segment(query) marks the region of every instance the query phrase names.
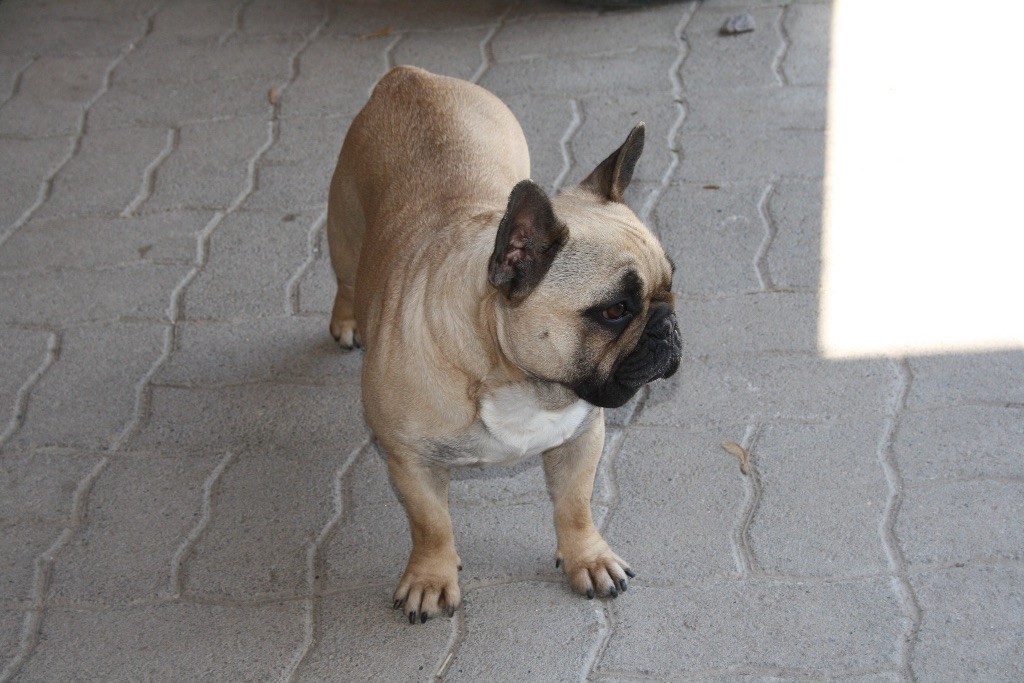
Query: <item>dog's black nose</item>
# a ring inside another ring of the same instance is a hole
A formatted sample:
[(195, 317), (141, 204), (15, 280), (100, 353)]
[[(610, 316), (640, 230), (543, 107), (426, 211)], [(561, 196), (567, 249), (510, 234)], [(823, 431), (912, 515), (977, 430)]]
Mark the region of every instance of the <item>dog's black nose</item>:
[(653, 310), (651, 316), (648, 321), (645, 331), (647, 335), (656, 340), (665, 340), (670, 339), (677, 326), (675, 315), (672, 308), (665, 306), (659, 306)]

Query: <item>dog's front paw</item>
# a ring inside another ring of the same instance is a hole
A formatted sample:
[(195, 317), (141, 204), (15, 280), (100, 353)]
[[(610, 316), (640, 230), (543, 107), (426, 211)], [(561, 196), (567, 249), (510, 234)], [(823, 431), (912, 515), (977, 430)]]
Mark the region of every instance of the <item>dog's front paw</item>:
[(559, 550), (556, 557), (556, 566), (562, 566), (574, 590), (590, 599), (596, 595), (617, 597), (619, 593), (628, 590), (627, 577), (632, 578), (636, 575), (628, 564), (613, 552), (606, 542), (598, 537), (595, 541), (570, 550)]
[(428, 618), (444, 613), (451, 617), (461, 602), (461, 593), (458, 583), (459, 562), (457, 558), (453, 561), (437, 558), (428, 558), (420, 560), (410, 560), (405, 572), (394, 594), (394, 608), (401, 608), (408, 618), (410, 624), (426, 622)]

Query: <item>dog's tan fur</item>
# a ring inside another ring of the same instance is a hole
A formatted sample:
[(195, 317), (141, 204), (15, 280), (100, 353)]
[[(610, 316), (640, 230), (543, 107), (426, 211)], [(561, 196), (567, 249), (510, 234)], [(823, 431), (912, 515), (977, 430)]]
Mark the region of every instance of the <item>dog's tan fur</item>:
[[(414, 547), (394, 598), (412, 621), (455, 610), (460, 601), (459, 568), (448, 505), (449, 465), (493, 461), (473, 453), (495, 447), (481, 417), (481, 406), (501, 389), (534, 401), (557, 416), (581, 402), (566, 385), (585, 372), (600, 376), (639, 341), (642, 325), (613, 340), (583, 323), (579, 312), (595, 302), (627, 265), (642, 276), (645, 302), (671, 301), (671, 270), (659, 243), (623, 203), (596, 196), (592, 179), (551, 199), (555, 213), (567, 229), (567, 239), (544, 277), (525, 299), (515, 301), (489, 282), (488, 264), (511, 189), (531, 174), (526, 139), (512, 113), (494, 96), (478, 86), (411, 67), (397, 67), (384, 76), (348, 131), (331, 184), (328, 217), (328, 244), (339, 287), (329, 329), (344, 347), (365, 344), (362, 390), (367, 419), (388, 457), (389, 472), (408, 512)], [(559, 557), (574, 589), (585, 594), (614, 594), (624, 588), (629, 565), (612, 552), (594, 526), (589, 509), (594, 477), (604, 440), (603, 410), (589, 405), (571, 437), (542, 454), (553, 505)]]

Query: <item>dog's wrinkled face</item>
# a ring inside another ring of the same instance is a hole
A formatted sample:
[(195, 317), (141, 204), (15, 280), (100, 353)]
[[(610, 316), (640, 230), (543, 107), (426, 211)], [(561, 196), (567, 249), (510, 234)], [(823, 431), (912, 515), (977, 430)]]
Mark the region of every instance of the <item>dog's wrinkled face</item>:
[(505, 294), (499, 302), (499, 333), (502, 350), (518, 367), (538, 378), (566, 385), (591, 404), (608, 408), (622, 406), (647, 382), (674, 374), (681, 359), (681, 341), (671, 289), (673, 267), (656, 238), (621, 200), (643, 141), (643, 129), (641, 125), (632, 132), (624, 145), (601, 164), (581, 185), (548, 200), (541, 189), (527, 180), (517, 185), (499, 231), (490, 271), (491, 281)]

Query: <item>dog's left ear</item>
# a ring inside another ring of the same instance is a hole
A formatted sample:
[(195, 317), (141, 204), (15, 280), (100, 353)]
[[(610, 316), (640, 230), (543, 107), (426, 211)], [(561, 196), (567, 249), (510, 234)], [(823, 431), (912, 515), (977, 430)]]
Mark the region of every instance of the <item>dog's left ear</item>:
[(623, 196), (632, 178), (635, 166), (643, 150), (645, 134), (645, 124), (641, 121), (631, 131), (622, 145), (596, 167), (594, 171), (581, 182), (580, 186), (589, 190), (610, 201), (624, 202)]
[(518, 301), (527, 296), (544, 277), (568, 234), (567, 227), (556, 218), (551, 202), (542, 188), (530, 180), (523, 180), (514, 187), (510, 194), (507, 209), (498, 227), (494, 248), (489, 262), (488, 275), (490, 283), (500, 290), (512, 301)]

